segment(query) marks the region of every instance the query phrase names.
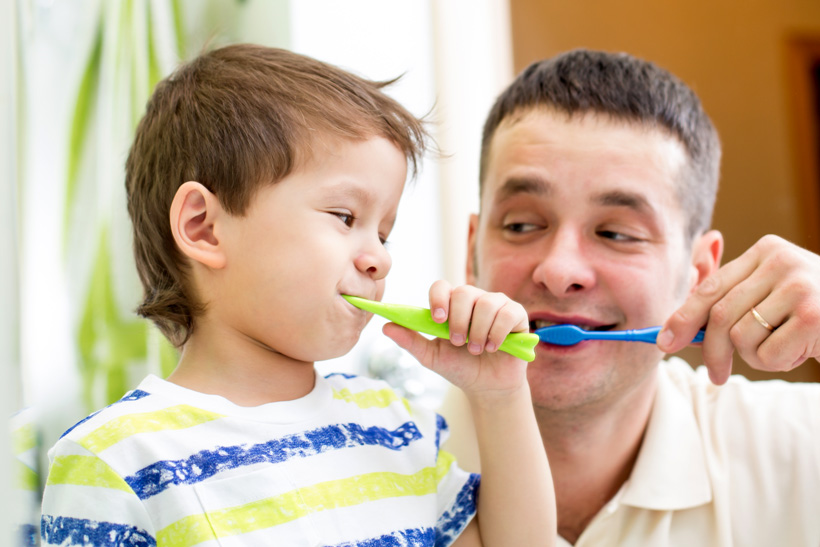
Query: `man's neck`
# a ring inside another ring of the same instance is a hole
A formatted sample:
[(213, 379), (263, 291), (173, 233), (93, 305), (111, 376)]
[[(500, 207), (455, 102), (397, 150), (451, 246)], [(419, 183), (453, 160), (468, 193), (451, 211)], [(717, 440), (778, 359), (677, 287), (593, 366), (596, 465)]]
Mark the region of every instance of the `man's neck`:
[(616, 404), (602, 405), (600, 409), (573, 410), (557, 412), (535, 409), (542, 436), (549, 459), (555, 486), (558, 515), (558, 533), (567, 541), (574, 543), (596, 515), (615, 495), (630, 476), (636, 460), (649, 419), (657, 386), (657, 376), (651, 373), (643, 383)]

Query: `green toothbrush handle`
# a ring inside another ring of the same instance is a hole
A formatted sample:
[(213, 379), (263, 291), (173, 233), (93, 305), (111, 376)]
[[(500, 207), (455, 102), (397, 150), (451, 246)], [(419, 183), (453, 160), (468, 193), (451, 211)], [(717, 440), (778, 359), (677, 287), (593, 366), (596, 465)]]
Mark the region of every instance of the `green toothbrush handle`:
[[(541, 339), (536, 334), (527, 332), (516, 332), (508, 334), (498, 349), (528, 362), (535, 360), (535, 348)], [(417, 323), (411, 324), (406, 323), (400, 319), (399, 320), (391, 319), (393, 322), (414, 330), (440, 338), (450, 340), (449, 326), (449, 322), (437, 323), (430, 318), (429, 323), (422, 325)], [(429, 318), (429, 310), (424, 310), (427, 314)]]
[[(388, 304), (348, 295), (342, 295), (348, 302), (361, 309), (372, 312), (409, 329), (440, 338), (449, 340), (449, 322), (438, 323), (433, 320), (429, 309), (397, 304)], [(540, 340), (539, 335), (532, 333), (510, 333), (500, 345), (499, 350), (529, 362), (533, 361), (535, 357), (535, 347)]]
[(516, 332), (508, 335), (498, 349), (528, 362), (535, 360), (535, 348), (540, 340), (537, 334), (526, 332)]

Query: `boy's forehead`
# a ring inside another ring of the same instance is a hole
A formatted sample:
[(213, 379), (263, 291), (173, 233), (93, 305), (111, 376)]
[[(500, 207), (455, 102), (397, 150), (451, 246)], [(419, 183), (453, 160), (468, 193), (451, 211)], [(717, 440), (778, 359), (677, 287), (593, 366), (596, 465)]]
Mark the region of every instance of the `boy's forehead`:
[(381, 134), (375, 130), (359, 135), (340, 135), (327, 132), (318, 132), (300, 146), (296, 153), (297, 160), (294, 165), (294, 169), (314, 167), (325, 163), (334, 159), (351, 145), (362, 144), (369, 141), (380, 140), (385, 141), (402, 154), (406, 163), (407, 155), (399, 144), (392, 140), (390, 136)]

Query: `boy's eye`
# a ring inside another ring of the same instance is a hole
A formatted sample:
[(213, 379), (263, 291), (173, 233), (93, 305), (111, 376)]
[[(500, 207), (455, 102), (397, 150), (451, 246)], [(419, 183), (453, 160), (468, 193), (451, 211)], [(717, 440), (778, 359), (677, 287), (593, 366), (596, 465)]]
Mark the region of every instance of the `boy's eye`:
[(352, 227), (354, 222), (355, 218), (352, 214), (344, 212), (331, 212), (336, 216), (348, 227)]

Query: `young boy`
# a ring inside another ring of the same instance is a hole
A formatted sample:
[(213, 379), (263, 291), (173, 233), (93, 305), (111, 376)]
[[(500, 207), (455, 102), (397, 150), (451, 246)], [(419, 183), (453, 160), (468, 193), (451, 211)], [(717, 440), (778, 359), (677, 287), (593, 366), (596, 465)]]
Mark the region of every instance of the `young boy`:
[(425, 132), (420, 122), (381, 91), (383, 85), (358, 78), (337, 68), (291, 52), (241, 44), (203, 54), (159, 84), (141, 121), (126, 165), (129, 212), (133, 221), (137, 264), (146, 295), (138, 313), (153, 320), (182, 353), (177, 367), (167, 380), (149, 377), (121, 400), (76, 425), (53, 447), (41, 527), (45, 545), (547, 545), (556, 537), (553, 495), (549, 470), (532, 411), (524, 362), (495, 350), (509, 332), (529, 329), (524, 308), (500, 295), (438, 282), (430, 290), (430, 306), (437, 321), (450, 320), (451, 341), (430, 339), (388, 323), (384, 332), (428, 366), (468, 392), (481, 444), (483, 474), (479, 499), (478, 477), (463, 472), (440, 446), (448, 429), (442, 418), (412, 407), (380, 381), (344, 375), (317, 376), (312, 363), (349, 352), (370, 316), (342, 299), (343, 293), (380, 300), (391, 261), (384, 244), (393, 226), (409, 163), (415, 168), (424, 147)]

